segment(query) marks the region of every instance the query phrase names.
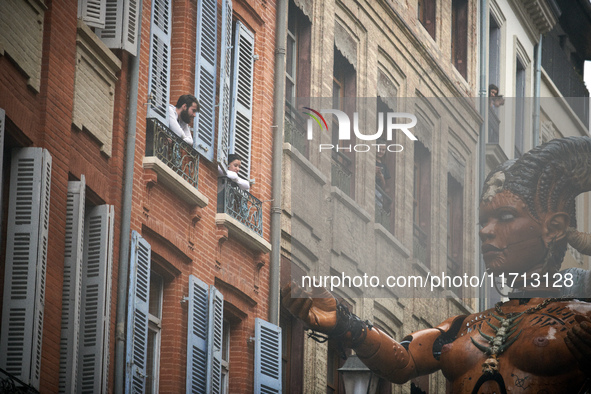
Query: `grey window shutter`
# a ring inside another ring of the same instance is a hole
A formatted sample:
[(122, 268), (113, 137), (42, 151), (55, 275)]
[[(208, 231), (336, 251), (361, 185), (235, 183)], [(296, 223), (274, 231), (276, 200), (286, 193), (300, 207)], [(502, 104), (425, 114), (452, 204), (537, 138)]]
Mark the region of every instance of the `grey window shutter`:
[(64, 263), (63, 289), (62, 296), (62, 323), (60, 345), (60, 359), (59, 392), (64, 393), (76, 392), (77, 388), (78, 357), (81, 297), (82, 285), (83, 243), (85, 196), (85, 179), (83, 175), (80, 181), (74, 181), (68, 182)]
[(78, 0), (78, 18), (83, 20), (87, 25), (93, 27), (102, 28), (105, 26), (106, 0)]
[(110, 48), (119, 49), (123, 49), (135, 56), (137, 55), (138, 24), (140, 15), (139, 4), (139, 0), (106, 0), (105, 23), (103, 28), (96, 31), (98, 37)]
[(130, 276), (128, 297), (126, 353), (126, 380), (125, 393), (143, 393), (146, 389), (146, 371), (147, 357), (149, 296), (151, 248), (148, 242), (133, 230), (132, 235), (130, 262)]
[(11, 166), (10, 188), (9, 192), (8, 227), (7, 236), (2, 320), (3, 324), (0, 336), (0, 367), (26, 383), (39, 389), (44, 302), (51, 174), (51, 155), (43, 148), (23, 148), (14, 151)]
[(186, 393), (206, 393), (207, 371), (207, 364), (208, 306), (208, 286), (192, 274), (189, 278), (188, 330), (187, 343), (187, 366)]
[(78, 393), (107, 393), (107, 385), (109, 349), (109, 332), (113, 242), (113, 229), (114, 207), (109, 205), (102, 205), (94, 207), (88, 211), (85, 217), (84, 232), (84, 251), (82, 275), (82, 287), (78, 379)]
[(255, 353), (254, 394), (269, 394), (282, 392), (282, 379), (281, 366), (282, 358), (281, 351), (282, 347), (281, 342), (281, 328), (259, 318), (255, 318)]
[(232, 53), (232, 0), (222, 0), (221, 43), (220, 66), (220, 98), (218, 126), (217, 163), (226, 170), (227, 168), (227, 161), (230, 145), (230, 129), (231, 81), (230, 77)]
[(230, 130), (232, 130), (231, 137), (231, 146), (230, 151), (239, 155), (242, 160), (239, 175), (242, 178), (248, 180), (250, 175), (251, 149), (252, 107), (254, 59), (254, 35), (240, 21), (236, 21), (234, 55), (232, 90), (232, 100)]
[(216, 75), (217, 41), (217, 0), (203, 0), (198, 2), (197, 7), (196, 63), (195, 94), (199, 101), (200, 106), (200, 110), (194, 121), (195, 131), (195, 149), (205, 158), (209, 160), (213, 160), (213, 154), (215, 119)]
[(207, 374), (208, 379), (206, 393), (222, 394), (222, 388), (221, 384), (222, 374), (221, 358), (222, 354), (223, 322), (223, 296), (214, 286), (210, 286), (209, 303), (208, 339), (208, 367)]
[(150, 38), (150, 56), (148, 88), (150, 103), (151, 104), (148, 108), (148, 118), (156, 118), (168, 126), (167, 110), (170, 100), (169, 94), (170, 66), (171, 14), (171, 0), (154, 0), (152, 8)]

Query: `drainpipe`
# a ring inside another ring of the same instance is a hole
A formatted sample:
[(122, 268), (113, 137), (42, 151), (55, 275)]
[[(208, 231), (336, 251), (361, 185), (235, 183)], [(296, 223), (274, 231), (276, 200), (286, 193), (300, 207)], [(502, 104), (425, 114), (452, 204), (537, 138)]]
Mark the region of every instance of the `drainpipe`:
[(274, 65), (274, 79), (273, 126), (274, 130), (272, 160), (272, 196), (271, 219), (271, 243), (269, 301), (269, 320), (272, 324), (279, 325), (280, 276), (281, 264), (280, 244), (281, 238), (281, 202), (282, 180), (282, 161), (285, 96), (285, 63), (287, 28), (287, 0), (278, 0), (276, 10), (276, 43)]
[(541, 75), (542, 45), (542, 41), (543, 37), (540, 33), (539, 41), (536, 46), (535, 63), (535, 70), (534, 93), (534, 105), (533, 128), (533, 147), (539, 146), (540, 142), (540, 112), (541, 110), (540, 105)]
[[(487, 11), (487, 0), (480, 0), (480, 36), (479, 51), (480, 73), (479, 110), (483, 120), (479, 130), (479, 160), (478, 164), (479, 170), (479, 190), (482, 190), (486, 174), (486, 147), (485, 134), (488, 115), (487, 82), (486, 67), (487, 63), (486, 44), (486, 40), (488, 36), (487, 27), (488, 14)], [(479, 287), (479, 309), (482, 311), (486, 309), (486, 295), (484, 287)], [(481, 253), (479, 253), (479, 272), (484, 272), (484, 261)], [(480, 239), (479, 244), (480, 247)]]
[(141, 29), (142, 13), (142, 0), (140, 0), (138, 8), (140, 10), (138, 20), (137, 55), (131, 56), (129, 85), (130, 83), (128, 121), (123, 180), (122, 205), (118, 274), (117, 295), (116, 324), (115, 367), (114, 392), (119, 394), (124, 392), (124, 383), (126, 367), (125, 362), (125, 331), (127, 296), (127, 281), (129, 274), (129, 258), (132, 194), (136, 141), (136, 127), (140, 58)]

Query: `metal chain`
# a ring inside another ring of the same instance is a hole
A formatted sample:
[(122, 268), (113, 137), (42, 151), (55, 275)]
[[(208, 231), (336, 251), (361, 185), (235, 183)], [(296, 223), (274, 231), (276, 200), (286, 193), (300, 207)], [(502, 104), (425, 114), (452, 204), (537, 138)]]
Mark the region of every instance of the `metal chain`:
[(549, 304), (553, 302), (563, 301), (567, 300), (571, 300), (571, 298), (561, 297), (557, 297), (551, 298), (546, 299), (538, 305), (531, 307), (523, 312), (514, 312), (506, 314), (502, 311), (501, 306), (503, 302), (498, 301), (495, 305), (495, 311), (502, 316), (506, 316), (510, 318), (519, 314), (531, 314), (540, 310), (544, 308)]

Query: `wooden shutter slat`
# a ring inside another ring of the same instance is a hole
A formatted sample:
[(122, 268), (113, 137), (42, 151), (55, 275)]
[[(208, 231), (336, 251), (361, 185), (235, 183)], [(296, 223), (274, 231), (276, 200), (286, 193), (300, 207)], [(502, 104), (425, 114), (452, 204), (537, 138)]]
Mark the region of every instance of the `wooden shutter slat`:
[(239, 175), (242, 178), (248, 180), (250, 175), (251, 149), (252, 107), (253, 82), (254, 70), (254, 35), (239, 21), (237, 21), (235, 30), (234, 57), (232, 91), (232, 104), (230, 128), (233, 133), (231, 136), (231, 146), (230, 151), (239, 155), (241, 159), (241, 164)]
[(85, 178), (82, 174), (81, 180), (68, 182), (67, 208), (66, 215), (66, 234), (64, 258), (64, 269), (62, 299), (62, 326), (60, 344), (60, 360), (59, 393), (69, 393), (77, 391), (78, 361), (82, 283), (83, 261), (85, 202)]
[(197, 35), (195, 95), (198, 99), (200, 104), (200, 110), (194, 120), (195, 132), (196, 136), (195, 141), (195, 149), (208, 160), (213, 160), (213, 154), (215, 119), (216, 77), (217, 39), (217, 0), (204, 0), (197, 3)]
[(130, 271), (128, 299), (126, 353), (126, 393), (144, 393), (146, 388), (146, 375), (148, 328), (149, 296), (151, 252), (150, 244), (135, 231), (133, 231), (130, 258)]
[(217, 162), (222, 168), (227, 169), (227, 159), (230, 147), (231, 100), (231, 82), (230, 75), (231, 71), (232, 47), (232, 0), (223, 0), (222, 7), (221, 42), (220, 69), (220, 104), (218, 123)]
[(265, 321), (259, 318), (255, 318), (255, 365), (254, 380), (255, 378), (254, 390), (255, 394), (267, 394), (276, 393), (278, 394), (282, 392), (282, 375), (281, 370), (282, 360), (281, 351), (282, 347), (281, 342), (281, 328), (271, 323)]
[(51, 155), (43, 148), (23, 148), (13, 151), (10, 182), (8, 220), (12, 225), (8, 227), (7, 236), (2, 322), (6, 322), (0, 334), (0, 367), (35, 388), (39, 388), (46, 266), (51, 175)]

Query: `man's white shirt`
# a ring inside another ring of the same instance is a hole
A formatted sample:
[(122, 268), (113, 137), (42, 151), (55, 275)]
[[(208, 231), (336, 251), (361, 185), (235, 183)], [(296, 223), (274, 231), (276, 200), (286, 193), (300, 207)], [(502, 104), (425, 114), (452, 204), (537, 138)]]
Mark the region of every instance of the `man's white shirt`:
[(180, 137), (187, 143), (192, 146), (193, 144), (193, 138), (188, 124), (183, 121), (177, 113), (177, 109), (175, 105), (170, 104), (168, 110), (169, 123), (169, 127), (172, 132)]

